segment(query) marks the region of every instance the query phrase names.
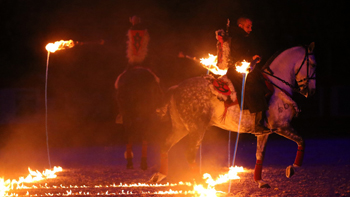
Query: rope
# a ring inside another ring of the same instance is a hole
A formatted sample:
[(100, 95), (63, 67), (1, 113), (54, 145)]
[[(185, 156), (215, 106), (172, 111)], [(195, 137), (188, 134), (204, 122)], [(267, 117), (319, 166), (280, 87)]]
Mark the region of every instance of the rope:
[(46, 66), (46, 72), (45, 89), (45, 124), (46, 140), (47, 151), (48, 157), (49, 166), (51, 169), (51, 163), (49, 149), (48, 131), (48, 115), (47, 98), (47, 92), (48, 76), (48, 70), (49, 60), (50, 52), (48, 51)]
[[(238, 143), (240, 130), (243, 113), (244, 103), (244, 99), (245, 85), (246, 79), (248, 74), (243, 73), (242, 91), (241, 97), (241, 101), (240, 116), (239, 121), (237, 134), (235, 146), (233, 159), (232, 164), (233, 167), (235, 164), (235, 160), (237, 152)], [(230, 178), (229, 184), (229, 188), (228, 193), (230, 193), (231, 185), (231, 180)]]
[(230, 156), (231, 152), (230, 154), (231, 148), (231, 131), (229, 131), (229, 135), (228, 146), (228, 169), (230, 166)]
[[(200, 159), (199, 164), (199, 171), (201, 175), (202, 173), (202, 144), (201, 142), (199, 149), (199, 161)], [(208, 69), (206, 74), (209, 75), (209, 71)]]

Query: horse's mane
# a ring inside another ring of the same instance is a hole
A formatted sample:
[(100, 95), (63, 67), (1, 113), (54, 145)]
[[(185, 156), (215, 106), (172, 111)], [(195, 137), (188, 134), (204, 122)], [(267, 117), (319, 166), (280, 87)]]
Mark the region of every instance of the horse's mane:
[(263, 70), (270, 67), (271, 64), (276, 57), (281, 54), (284, 50), (279, 50), (275, 52), (266, 62), (262, 68), (262, 70)]
[(285, 47), (281, 49), (276, 51), (266, 62), (262, 68), (261, 70), (267, 69), (272, 72), (269, 68), (270, 68), (271, 63), (283, 52), (294, 47), (301, 47), (305, 48), (305, 46), (303, 45), (297, 45), (295, 46), (289, 47)]

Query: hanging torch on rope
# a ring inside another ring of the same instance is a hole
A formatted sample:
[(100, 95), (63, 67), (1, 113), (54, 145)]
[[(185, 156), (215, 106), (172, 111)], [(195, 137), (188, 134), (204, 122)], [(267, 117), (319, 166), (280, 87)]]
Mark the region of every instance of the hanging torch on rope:
[(102, 45), (104, 44), (104, 40), (101, 39), (100, 41), (92, 41), (84, 42), (69, 40), (63, 40), (57, 41), (53, 43), (48, 43), (45, 48), (46, 48), (47, 51), (53, 53), (57, 51), (57, 50), (61, 50), (71, 48), (77, 45), (86, 45), (97, 44)]
[[(243, 60), (238, 66), (236, 63), (236, 71), (243, 74), (242, 83), (241, 102), (240, 114), (236, 140), (232, 164), (233, 167), (235, 164), (236, 153), (237, 153), (238, 142), (240, 130), (242, 119), (243, 113), (244, 99), (244, 95), (245, 89), (246, 79), (249, 73), (250, 69), (250, 63)], [(229, 186), (228, 193), (230, 193), (231, 185), (231, 179), (229, 182)]]
[(48, 43), (45, 47), (45, 49), (48, 51), (47, 56), (46, 65), (46, 69), (45, 92), (45, 122), (46, 138), (47, 152), (48, 156), (48, 160), (50, 168), (51, 168), (51, 163), (49, 150), (48, 126), (48, 119), (47, 92), (48, 71), (50, 53), (53, 53), (59, 50), (61, 50), (71, 48), (77, 45), (92, 44), (97, 44), (102, 45), (104, 44), (104, 40), (101, 40), (97, 42), (93, 41), (87, 42), (81, 42), (70, 40), (61, 40), (53, 43)]

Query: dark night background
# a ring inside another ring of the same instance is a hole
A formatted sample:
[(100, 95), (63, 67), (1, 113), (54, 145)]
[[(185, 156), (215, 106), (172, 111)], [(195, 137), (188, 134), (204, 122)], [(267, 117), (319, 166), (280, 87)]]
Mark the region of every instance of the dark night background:
[(231, 25), (235, 24), (237, 17), (244, 15), (251, 17), (253, 21), (253, 35), (259, 43), (262, 57), (266, 60), (276, 51), (291, 45), (316, 43), (315, 55), (318, 63), (317, 72), (317, 94), (307, 99), (295, 95), (303, 114), (293, 123), (303, 137), (346, 137), (350, 135), (346, 122), (350, 116), (349, 94), (350, 90), (348, 76), (350, 69), (348, 63), (349, 45), (347, 28), (348, 16), (345, 12), (346, 4), (335, 1), (309, 1), (299, 0), (289, 1), (206, 0), (172, 1), (154, 0), (146, 1), (100, 0), (37, 0), (33, 1), (17, 0), (0, 0), (0, 40), (1, 44), (0, 61), (0, 155), (6, 158), (6, 150), (15, 149), (20, 156), (23, 147), (34, 150), (44, 147), (46, 142), (44, 115), (44, 99), (45, 75), (47, 52), (44, 47), (47, 43), (63, 40), (86, 41), (97, 42), (102, 39), (106, 42), (102, 45), (95, 44), (78, 46), (50, 54), (48, 82), (48, 120), (49, 144), (53, 147), (92, 146), (105, 146), (123, 143), (123, 127), (114, 123), (118, 111), (115, 101), (114, 81), (126, 66), (126, 33), (130, 25), (128, 18), (136, 14), (141, 16), (143, 22), (148, 28), (151, 38), (149, 49), (149, 54), (153, 67), (160, 78), (164, 89), (176, 84), (187, 78), (205, 74), (206, 70), (190, 60), (176, 58), (179, 51), (197, 57), (207, 57), (208, 53), (216, 54), (216, 46), (215, 31), (225, 27), (227, 18), (231, 19)]

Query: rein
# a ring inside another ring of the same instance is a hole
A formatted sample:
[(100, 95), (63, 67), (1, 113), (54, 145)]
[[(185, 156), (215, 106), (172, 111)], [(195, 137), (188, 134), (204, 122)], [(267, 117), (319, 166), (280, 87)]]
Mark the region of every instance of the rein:
[[(308, 56), (314, 54), (312, 53), (308, 53), (308, 50), (305, 46), (305, 55), (303, 60), (299, 68), (295, 74), (295, 76), (299, 73), (305, 62), (306, 60), (307, 64), (307, 77), (296, 82), (300, 82), (312, 80), (313, 80), (317, 79), (314, 77), (315, 71), (312, 74), (310, 78), (309, 75), (309, 67), (310, 65)], [(302, 94), (300, 90), (301, 89), (294, 86), (290, 83), (286, 81), (281, 78), (274, 75), (269, 66), (265, 68), (271, 72), (267, 72), (264, 70), (262, 70), (263, 73), (277, 79), (288, 86), (292, 89), (292, 91)], [(268, 82), (285, 93), (290, 97), (293, 97), (288, 92), (271, 81), (269, 80), (267, 80)]]

